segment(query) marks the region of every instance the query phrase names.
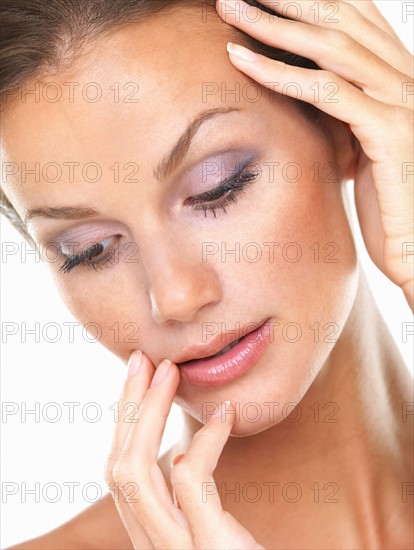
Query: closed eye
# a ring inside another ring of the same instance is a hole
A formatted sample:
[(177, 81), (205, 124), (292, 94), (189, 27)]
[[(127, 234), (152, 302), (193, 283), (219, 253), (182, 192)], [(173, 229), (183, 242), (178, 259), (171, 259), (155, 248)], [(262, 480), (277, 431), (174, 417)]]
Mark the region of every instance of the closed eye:
[(203, 210), (206, 217), (207, 211), (211, 211), (215, 217), (218, 209), (222, 210), (226, 213), (231, 202), (237, 203), (237, 195), (251, 183), (255, 181), (259, 175), (260, 171), (256, 170), (247, 169), (250, 163), (246, 163), (231, 176), (222, 181), (217, 187), (187, 199), (184, 204), (190, 204), (193, 209), (198, 210)]
[(66, 260), (59, 270), (68, 273), (75, 267), (82, 264), (96, 269), (106, 267), (111, 264), (116, 252), (116, 245), (120, 237), (119, 235), (114, 235), (94, 244), (90, 247), (78, 254), (74, 255), (68, 255)]

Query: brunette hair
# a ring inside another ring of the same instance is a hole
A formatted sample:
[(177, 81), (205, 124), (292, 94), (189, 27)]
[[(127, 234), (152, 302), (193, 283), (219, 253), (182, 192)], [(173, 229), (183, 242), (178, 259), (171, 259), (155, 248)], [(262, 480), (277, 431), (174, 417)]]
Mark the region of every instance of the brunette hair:
[[(96, 38), (125, 26), (151, 18), (163, 13), (168, 9), (183, 6), (199, 6), (203, 11), (203, 17), (215, 10), (215, 0), (1, 0), (0, 37), (0, 87), (1, 109), (5, 112), (13, 103), (13, 94), (24, 84), (34, 78), (68, 67), (85, 44)], [(268, 57), (296, 66), (313, 69), (319, 69), (318, 65), (311, 60), (289, 52), (263, 44), (234, 27), (238, 42)], [(34, 244), (22, 220), (0, 187), (0, 210), (29, 243)], [(324, 113), (312, 105), (290, 97), (307, 118), (321, 129)], [(271, 14), (271, 10), (253, 0), (245, 0), (251, 5)]]

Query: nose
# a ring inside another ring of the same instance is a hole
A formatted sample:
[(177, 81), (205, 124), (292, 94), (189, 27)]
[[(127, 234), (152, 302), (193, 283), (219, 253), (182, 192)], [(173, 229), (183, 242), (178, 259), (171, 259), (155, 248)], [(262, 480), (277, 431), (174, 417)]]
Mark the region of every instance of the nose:
[(218, 302), (221, 298), (221, 287), (217, 274), (210, 265), (204, 263), (196, 257), (190, 258), (186, 256), (183, 250), (169, 248), (168, 250), (157, 247), (156, 251), (151, 253), (151, 258), (142, 255), (142, 259), (148, 279), (149, 295), (151, 306), (151, 314), (155, 322), (159, 324), (164, 324), (172, 321), (189, 322), (195, 319), (199, 311), (204, 307)]

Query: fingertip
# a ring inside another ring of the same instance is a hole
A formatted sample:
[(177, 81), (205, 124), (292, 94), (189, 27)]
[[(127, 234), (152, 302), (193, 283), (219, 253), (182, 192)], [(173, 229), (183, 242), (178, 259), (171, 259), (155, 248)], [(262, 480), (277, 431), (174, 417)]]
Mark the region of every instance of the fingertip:
[(129, 380), (140, 374), (145, 373), (150, 376), (154, 375), (155, 368), (152, 362), (149, 358), (143, 351), (138, 349), (134, 349), (131, 353), (127, 365), (127, 375), (126, 382), (129, 382)]
[(235, 412), (235, 410), (230, 400), (226, 400), (220, 404), (218, 409), (215, 413), (211, 415), (210, 419), (220, 418), (224, 424), (226, 422), (229, 416), (232, 417), (234, 423), (234, 419), (233, 415)]
[(138, 371), (141, 365), (142, 361), (142, 351), (140, 350), (133, 350), (129, 358), (127, 368), (127, 379), (128, 379), (135, 375)]
[(227, 399), (224, 403), (226, 419), (227, 419), (228, 416), (230, 416), (232, 420), (232, 424), (235, 422), (236, 418), (236, 410), (232, 402), (228, 400)]

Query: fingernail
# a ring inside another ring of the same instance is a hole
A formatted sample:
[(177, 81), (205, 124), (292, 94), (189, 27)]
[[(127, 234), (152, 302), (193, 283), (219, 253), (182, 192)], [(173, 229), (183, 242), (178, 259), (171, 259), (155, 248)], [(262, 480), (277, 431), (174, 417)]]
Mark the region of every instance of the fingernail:
[(131, 355), (129, 359), (128, 366), (128, 371), (127, 376), (128, 380), (130, 378), (137, 373), (139, 368), (141, 364), (142, 356), (142, 352), (139, 350), (135, 350)]
[(177, 454), (171, 459), (171, 465), (172, 467), (176, 465), (184, 456), (186, 454), (183, 452), (181, 452)]
[(211, 416), (211, 418), (215, 418), (220, 417), (225, 421), (227, 413), (232, 412), (227, 410), (228, 409), (230, 405), (230, 401), (229, 400), (225, 400), (227, 401), (224, 401), (216, 412)]
[(177, 498), (174, 488), (173, 491), (173, 500), (174, 504), (177, 508), (181, 510), (181, 507), (177, 499)]
[(164, 359), (160, 364), (156, 370), (152, 380), (151, 385), (150, 387), (154, 386), (162, 382), (165, 378), (171, 364), (171, 361), (167, 359)]
[(260, 58), (257, 54), (245, 47), (231, 42), (227, 42), (227, 51), (231, 54), (244, 61), (251, 62), (255, 62)]

